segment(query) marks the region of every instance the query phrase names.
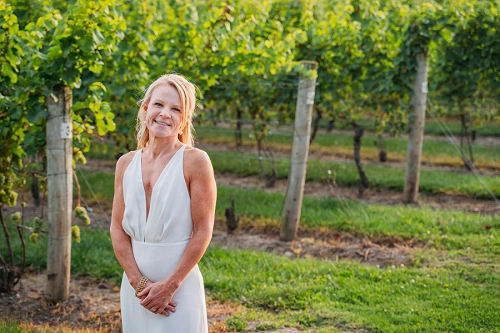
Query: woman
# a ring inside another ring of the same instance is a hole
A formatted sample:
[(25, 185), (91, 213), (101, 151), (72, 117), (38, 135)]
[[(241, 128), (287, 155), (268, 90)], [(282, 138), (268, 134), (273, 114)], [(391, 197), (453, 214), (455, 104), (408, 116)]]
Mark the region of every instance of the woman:
[(116, 164), (115, 189), (111, 226), (111, 237), (115, 254), (124, 271), (121, 289), (121, 304), (123, 332), (176, 332), (189, 333), (208, 332), (203, 280), (197, 265), (211, 241), (215, 210), (216, 190), (213, 169), (209, 158), (205, 152), (192, 147), (192, 119), (196, 101), (196, 87), (181, 75), (167, 74), (152, 83), (141, 102), (138, 117), (138, 150), (130, 152), (120, 158)]

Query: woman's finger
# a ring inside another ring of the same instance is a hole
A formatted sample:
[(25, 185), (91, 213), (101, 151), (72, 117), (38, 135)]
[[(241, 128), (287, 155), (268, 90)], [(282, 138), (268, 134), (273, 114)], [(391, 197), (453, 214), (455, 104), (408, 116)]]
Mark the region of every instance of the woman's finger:
[(145, 289), (136, 295), (141, 298), (144, 296), (147, 296), (148, 295), (151, 288), (151, 285), (150, 285), (149, 286), (148, 285)]

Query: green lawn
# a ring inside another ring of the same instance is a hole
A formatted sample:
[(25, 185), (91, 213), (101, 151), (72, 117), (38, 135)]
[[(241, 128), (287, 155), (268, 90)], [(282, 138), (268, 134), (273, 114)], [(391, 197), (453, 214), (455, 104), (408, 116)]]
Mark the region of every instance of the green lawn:
[[(500, 326), (497, 316), (500, 311), (500, 263), (500, 217), (403, 206), (375, 205), (329, 198), (317, 198), (305, 196), (303, 205), (300, 231), (317, 229), (348, 232), (369, 237), (390, 236), (414, 239), (424, 246), (409, 252), (414, 266), (377, 268), (352, 261), (335, 262), (316, 259), (289, 259), (274, 254), (222, 248), (212, 245), (200, 263), (209, 297), (214, 300), (227, 301), (241, 305), (243, 310), (225, 321), (230, 330), (242, 331), (252, 323), (257, 323), (257, 330), (272, 330), (284, 327), (313, 330), (317, 332), (335, 332), (365, 329), (370, 332), (499, 332)], [(104, 279), (118, 286), (123, 273), (114, 256), (108, 230), (82, 228), (81, 244), (74, 243), (72, 253), (72, 275), (86, 276), (96, 281)], [(218, 188), (217, 223), (222, 223), (224, 208), (229, 206), (232, 194), (236, 199), (236, 213), (245, 217), (246, 223), (267, 223), (272, 228), (279, 228), (283, 194), (221, 186)], [(108, 173), (87, 173), (86, 177), (103, 200), (109, 200), (112, 195), (112, 175)], [(28, 245), (28, 264), (43, 270), (46, 264), (46, 235), (41, 235), (38, 246)], [(15, 325), (2, 322), (0, 326), (2, 332), (24, 332)], [(0, 252), (5, 253), (5, 242), (0, 242)], [(16, 239), (17, 257), (19, 261), (19, 243)], [(13, 223), (8, 223), (14, 236)]]
[[(353, 134), (318, 133), (311, 147), (312, 149), (316, 146), (321, 147), (332, 147), (333, 151), (335, 148), (342, 147), (352, 149), (353, 143)], [(196, 128), (197, 141), (202, 142), (212, 140), (224, 141), (234, 145), (234, 129), (228, 128), (206, 126)], [(426, 140), (423, 145), (423, 156), (448, 157), (460, 157), (460, 154), (456, 146), (447, 141), (438, 141)], [(475, 158), (487, 161), (500, 161), (500, 146), (487, 146), (475, 144), (472, 145)], [(277, 143), (285, 145), (291, 145), (293, 136), (291, 131), (287, 129), (281, 130), (271, 130), (265, 140), (270, 143)], [(406, 154), (407, 150), (407, 140), (400, 138), (385, 138), (384, 140), (388, 154), (395, 153)], [(362, 151), (377, 151), (377, 138), (373, 134), (367, 133), (362, 140)], [(243, 139), (249, 144), (255, 145), (255, 139), (252, 138), (252, 130), (246, 127), (243, 131)], [(459, 140), (459, 138), (454, 139)]]
[[(364, 328), (371, 332), (497, 332), (500, 328), (497, 318), (500, 308), (499, 298), (500, 266), (493, 255), (476, 262), (473, 251), (471, 263), (456, 259), (458, 248), (447, 251), (431, 245), (430, 250), (439, 249), (439, 253), (449, 252), (450, 256), (435, 262), (431, 261), (418, 267), (377, 268), (350, 261), (334, 262), (311, 259), (299, 259), (293, 260), (267, 253), (220, 248), (212, 245), (200, 263), (209, 297), (214, 300), (229, 301), (243, 306), (243, 311), (226, 320), (226, 325), (231, 329), (242, 331), (252, 322), (261, 330), (271, 330), (283, 327), (295, 327), (299, 329), (313, 329), (317, 332), (351, 331), (357, 328)], [(88, 276), (96, 281), (105, 279), (118, 286), (121, 278), (121, 269), (113, 255), (108, 230), (83, 229), (81, 244), (73, 244), (72, 259), (72, 274)], [(45, 268), (46, 237), (40, 237), (38, 248), (28, 245), (28, 263), (41, 269)], [(491, 240), (490, 247), (500, 248), (497, 229), (480, 237)], [(4, 332), (23, 332), (14, 328)]]
[[(433, 170), (421, 170), (419, 191), (430, 193), (450, 193), (490, 199), (491, 197), (487, 189), (479, 182), (474, 174), (466, 173), (456, 173)], [(343, 186), (355, 186), (358, 182), (359, 177), (354, 163), (340, 163), (309, 159), (308, 161), (306, 181), (325, 182), (334, 176), (337, 184)], [(231, 173), (242, 176), (249, 175), (260, 175), (260, 169), (258, 156), (251, 154), (235, 152), (207, 151), (212, 160), (216, 172)], [(405, 169), (375, 165), (365, 165), (364, 169), (372, 187), (382, 189), (392, 189), (402, 191), (404, 187)], [(289, 170), (289, 158), (276, 158), (278, 178), (287, 179)], [(495, 195), (500, 197), (500, 177), (480, 177)], [(264, 160), (265, 165), (268, 169), (270, 163)], [(332, 176), (328, 175), (328, 170), (332, 171)]]
[[(500, 137), (500, 123), (487, 123), (482, 126), (477, 128), (477, 136), (485, 136)], [(425, 129), (425, 134), (438, 135), (445, 135), (442, 128), (443, 126), (441, 123), (433, 120), (426, 120)], [(460, 122), (456, 121), (457, 122), (446, 122), (446, 126), (451, 133), (456, 136), (460, 135), (461, 131), (461, 126)]]
[[(427, 193), (442, 193), (455, 194), (488, 199), (492, 198), (487, 188), (498, 197), (500, 197), (500, 177), (493, 177), (481, 176), (481, 180), (485, 186), (478, 180), (474, 174), (466, 173), (456, 173), (433, 170), (421, 170), (419, 191)], [(334, 179), (339, 186), (357, 186), (359, 177), (354, 163), (340, 163), (309, 159), (306, 181), (317, 182), (326, 182)], [(216, 173), (231, 173), (239, 176), (260, 175), (260, 167), (257, 155), (238, 152), (207, 151), (212, 161)], [(402, 191), (404, 187), (405, 169), (374, 165), (366, 165), (364, 168), (372, 187), (380, 189), (390, 189)], [(112, 197), (114, 175), (106, 172), (98, 172), (89, 176), (95, 192), (98, 197), (107, 198)], [(278, 179), (287, 179), (289, 171), (289, 160), (285, 158), (276, 158), (277, 174)], [(82, 180), (80, 180), (83, 194), (88, 192), (88, 188)], [(264, 160), (265, 167), (269, 168), (269, 162)], [(329, 169), (332, 174), (328, 174)], [(89, 174), (84, 171), (84, 175)], [(80, 170), (77, 174), (80, 176)]]
[[(327, 227), (332, 229), (345, 231), (361, 235), (373, 236), (396, 235), (406, 238), (416, 238), (423, 241), (446, 235), (446, 237), (482, 234), (488, 233), (483, 226), (488, 226), (500, 229), (500, 217), (489, 215), (471, 214), (458, 211), (438, 210), (425, 207), (416, 207), (400, 205), (366, 204), (349, 200), (340, 200), (330, 197), (316, 198), (305, 195), (301, 212), (301, 225), (306, 228)], [(279, 221), (285, 196), (281, 193), (271, 193), (258, 189), (244, 189), (219, 186), (216, 211), (218, 216), (223, 217), (225, 208), (231, 206), (231, 196), (235, 196), (236, 215), (249, 215), (252, 219), (265, 218)]]
[[(290, 259), (269, 253), (230, 249), (211, 246), (200, 263), (208, 295), (212, 300), (227, 301), (241, 305), (243, 310), (227, 319), (225, 323), (230, 330), (242, 331), (256, 323), (256, 330), (272, 330), (289, 327), (317, 332), (350, 332), (360, 328), (372, 332), (499, 332), (500, 294), (500, 217), (401, 205), (375, 205), (328, 197), (318, 198), (305, 196), (303, 204), (299, 233), (318, 230), (340, 231), (367, 237), (397, 236), (406, 239), (412, 238), (422, 246), (409, 252), (413, 266), (377, 268), (353, 261), (334, 262), (316, 259)], [(236, 214), (244, 217), (242, 223), (259, 225), (274, 234), (278, 232), (284, 195), (282, 193), (218, 186), (217, 223), (223, 223), (224, 209), (229, 206), (234, 194), (236, 201)], [(96, 281), (104, 279), (116, 285), (120, 283), (122, 271), (113, 254), (108, 230), (82, 228), (82, 242), (73, 244), (72, 257), (72, 276), (86, 276)], [(92, 196), (84, 181), (88, 181), (101, 204), (109, 207), (113, 196), (113, 174), (109, 172), (83, 172), (79, 173), (83, 199), (92, 203)], [(244, 175), (258, 173), (258, 163), (252, 156), (231, 152), (209, 152), (216, 170)], [(428, 172), (433, 178), (426, 180), (425, 171), (422, 175), (422, 185), (429, 191), (457, 192), (471, 195), (471, 188), (467, 189), (467, 175), (438, 172)], [(356, 175), (345, 177), (353, 166), (315, 161), (309, 161), (308, 180), (327, 180), (326, 170), (333, 170), (338, 183), (352, 181), (351, 185), (355, 183)], [(38, 246), (28, 244), (28, 264), (40, 270), (46, 267), (46, 235), (41, 235)], [(389, 187), (398, 181), (398, 169), (367, 168), (370, 179), (377, 179), (380, 187)], [(0, 332), (32, 333), (20, 328), (14, 323), (0, 321)], [(286, 161), (278, 163), (280, 177), (286, 177), (288, 165)], [(499, 179), (487, 178), (498, 193)], [(0, 252), (5, 253), (6, 242), (0, 242)], [(15, 240), (17, 258), (19, 262), (19, 242)], [(11, 236), (16, 234), (11, 223)]]
[[(461, 123), (458, 121), (450, 121), (445, 119), (446, 127), (444, 128), (442, 122), (434, 120), (432, 117), (428, 117), (425, 122), (425, 134), (432, 135), (441, 136), (445, 136), (444, 130), (451, 132), (451, 134), (456, 136), (460, 135), (461, 131)], [(490, 122), (476, 128), (477, 133), (478, 137), (485, 136), (500, 137), (500, 123)], [(372, 121), (368, 119), (361, 119), (357, 122), (369, 131), (374, 131), (375, 129)], [(328, 122), (326, 119), (322, 119), (321, 124), (320, 122), (322, 128), (326, 128)], [(339, 129), (350, 130), (351, 126), (347, 124), (340, 126)], [(470, 129), (474, 129), (471, 126)]]

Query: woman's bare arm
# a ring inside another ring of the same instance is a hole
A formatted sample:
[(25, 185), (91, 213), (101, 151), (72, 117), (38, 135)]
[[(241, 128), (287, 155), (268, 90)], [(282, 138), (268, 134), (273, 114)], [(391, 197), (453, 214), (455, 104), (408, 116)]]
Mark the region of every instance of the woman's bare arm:
[(131, 152), (125, 155), (124, 155), (117, 161), (115, 175), (115, 187), (113, 204), (110, 231), (113, 248), (117, 259), (127, 276), (132, 287), (135, 288), (142, 277), (135, 260), (132, 250), (130, 235), (126, 234), (122, 226), (122, 222), (125, 208), (123, 193), (123, 176), (126, 169), (130, 163), (133, 157), (135, 152)]

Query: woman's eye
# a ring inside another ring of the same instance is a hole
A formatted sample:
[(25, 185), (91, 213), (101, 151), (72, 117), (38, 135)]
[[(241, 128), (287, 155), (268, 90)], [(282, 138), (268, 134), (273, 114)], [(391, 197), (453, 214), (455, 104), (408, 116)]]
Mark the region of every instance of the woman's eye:
[(176, 108), (175, 108), (172, 110), (179, 112), (180, 112), (180, 109)]
[(161, 107), (164, 106), (160, 103), (156, 103), (153, 105)]

